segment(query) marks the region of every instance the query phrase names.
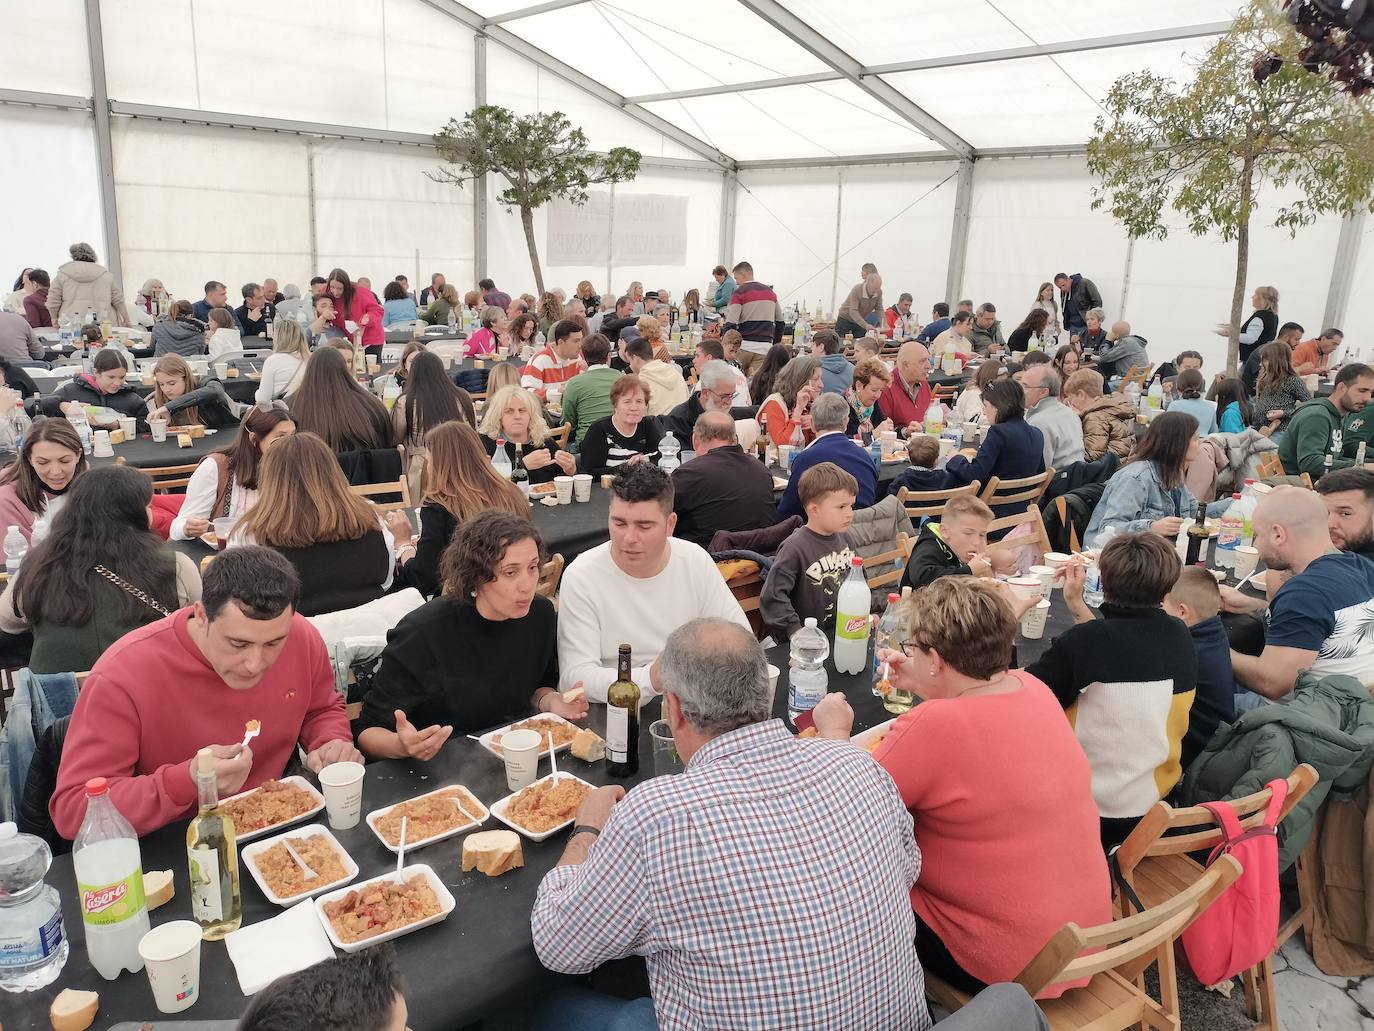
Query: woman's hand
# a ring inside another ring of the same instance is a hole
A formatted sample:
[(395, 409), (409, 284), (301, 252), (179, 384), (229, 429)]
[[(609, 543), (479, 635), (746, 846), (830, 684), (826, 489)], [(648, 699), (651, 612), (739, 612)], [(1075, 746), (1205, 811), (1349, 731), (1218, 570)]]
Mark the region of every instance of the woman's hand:
[(427, 761), (434, 757), (453, 732), (453, 727), (435, 725), (419, 731), (411, 724), (403, 710), (397, 709), (394, 714), (396, 723), (396, 740), (405, 757)]
[(850, 738), (854, 719), (854, 714), (844, 694), (838, 691), (827, 693), (812, 711), (814, 725), (820, 737), (846, 741)]
[(0, 387), (0, 410), (7, 412), (12, 412), (21, 399), (19, 392), (9, 387)]
[(369, 325), (371, 320), (371, 316), (370, 313), (366, 313), (361, 318), (359, 322), (359, 326), (365, 327)]
[(522, 459), (527, 471), (536, 471), (546, 467), (555, 460), (546, 447), (533, 450)]
[[(557, 715), (571, 721), (580, 721), (587, 717), (589, 710), (589, 705), (584, 695), (580, 696), (573, 702), (566, 702), (557, 690), (550, 692), (547, 701), (541, 703), (544, 711)], [(574, 685), (574, 689), (582, 687), (580, 682)]]
[(170, 421), (170, 415), (165, 405), (152, 410), (148, 417), (148, 422), (157, 421)]
[(393, 510), (385, 514), (385, 524), (393, 536), (396, 545), (400, 547), (412, 544), (415, 538), (410, 521), (406, 513), (401, 510)]
[(1149, 524), (1151, 532), (1169, 539), (1176, 539), (1183, 526), (1184, 520), (1180, 517), (1164, 517)]
[(631, 465), (638, 462), (647, 461), (648, 456), (643, 453), (636, 453), (629, 458), (628, 458), (624, 464)]
[(1272, 422), (1277, 422), (1282, 420), (1286, 413), (1281, 409), (1271, 409), (1266, 414), (1266, 418)]
[(872, 429), (873, 435), (880, 435), (885, 432), (890, 432), (894, 430), (894, 425), (891, 419), (888, 419)]
[(554, 454), (553, 459), (565, 475), (571, 476), (575, 474), (576, 470), (576, 457), (570, 452), (564, 450), (560, 450)]
[(184, 531), (188, 537), (198, 537), (202, 536), (210, 530), (211, 524), (208, 519), (196, 517), (189, 517), (185, 520), (184, 527)]
[(808, 384), (798, 391), (792, 417), (793, 421), (799, 421), (805, 417), (817, 395)]

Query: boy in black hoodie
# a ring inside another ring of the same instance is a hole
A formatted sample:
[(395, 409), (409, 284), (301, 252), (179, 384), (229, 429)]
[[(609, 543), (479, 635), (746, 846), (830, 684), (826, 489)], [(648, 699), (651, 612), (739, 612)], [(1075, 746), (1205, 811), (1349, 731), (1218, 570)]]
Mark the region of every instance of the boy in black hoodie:
[(920, 589), (942, 576), (953, 575), (991, 576), (995, 572), (1009, 572), (1016, 563), (1011, 550), (1002, 549), (992, 553), (987, 553), (988, 527), (994, 517), (992, 510), (982, 501), (972, 496), (958, 496), (947, 502), (940, 522), (928, 522), (921, 531), (902, 578), (901, 586)]
[(1197, 658), (1196, 692), (1189, 716), (1188, 728), (1182, 744), (1181, 764), (1185, 769), (1206, 747), (1220, 724), (1234, 722), (1236, 715), (1236, 684), (1232, 667), (1230, 645), (1219, 615), (1221, 600), (1217, 582), (1206, 569), (1194, 566), (1183, 568), (1177, 581), (1163, 601), (1164, 610), (1188, 625)]

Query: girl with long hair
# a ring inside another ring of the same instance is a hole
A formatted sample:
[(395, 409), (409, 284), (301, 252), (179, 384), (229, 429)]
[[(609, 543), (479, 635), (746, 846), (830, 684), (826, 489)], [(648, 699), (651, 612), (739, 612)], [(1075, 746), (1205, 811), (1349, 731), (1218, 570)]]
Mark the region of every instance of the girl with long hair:
[(90, 669), (105, 650), (122, 636), (200, 598), (201, 580), (193, 560), (170, 550), (149, 528), (154, 484), (145, 472), (125, 466), (111, 466), (93, 470), (74, 484), (66, 504), (53, 520), (53, 532), (29, 552), (17, 577), (9, 582), (0, 601), (0, 630), (14, 635), (32, 629), (35, 638), (28, 666), (36, 674)]
[(475, 429), (465, 423), (454, 421), (438, 425), (426, 434), (425, 492), (420, 511), (421, 536), (415, 541), (405, 512), (391, 512), (386, 523), (395, 536), (404, 581), (429, 598), (440, 589), (440, 559), (458, 527), (483, 511), (498, 510), (529, 520), (531, 506), (516, 486), (496, 473)]
[(121, 351), (113, 348), (97, 351), (92, 362), (92, 372), (88, 374), (78, 370), (73, 379), (65, 383), (41, 403), (44, 413), (50, 415), (66, 414), (72, 404), (109, 408), (124, 416), (133, 416), (145, 425), (148, 412), (143, 395), (126, 383), (128, 369)]
[(168, 354), (159, 359), (153, 370), (154, 390), (146, 399), (149, 420), (169, 421), (173, 426), (200, 425), (219, 430), (236, 426), (238, 422), (235, 412), (239, 406), (230, 399), (219, 380), (211, 379), (197, 388), (194, 374), (184, 358), (176, 354)]
[(168, 536), (172, 540), (187, 540), (207, 534), (214, 519), (238, 520), (257, 503), (259, 470), (265, 451), (277, 441), (295, 432), (296, 427), (284, 403), (275, 401), (270, 407), (255, 406), (245, 413), (234, 442), (225, 448), (207, 455), (198, 465), (188, 483), (184, 500), (176, 517), (172, 520)]
[(407, 448), (407, 470), (413, 497), (419, 498), (425, 451), (425, 435), (431, 429), (446, 422), (459, 421), (476, 426), (476, 416), (472, 399), (467, 391), (454, 385), (444, 368), (442, 360), (435, 354), (423, 351), (413, 358), (404, 393), (396, 401), (392, 411), (393, 424), (398, 438)]
[(178, 354), (184, 357), (201, 356), (207, 354), (206, 323), (195, 317), (191, 302), (177, 299), (170, 307), (168, 319), (154, 324), (151, 333), (153, 356), (159, 358), (167, 354)]
[(66, 500), (65, 496), (76, 478), (89, 468), (79, 435), (69, 422), (61, 417), (36, 420), (25, 437), (17, 460), (0, 474), (0, 519), (5, 525), (17, 527), (26, 541), (32, 542), (36, 520), (42, 519), (48, 526)]
[(341, 353), (331, 346), (315, 350), (307, 364), (300, 385), (292, 397), (292, 413), (298, 430), (315, 434), (336, 452), (384, 449), (394, 447), (396, 442), (391, 416), (382, 402), (354, 380)]
[(1042, 309), (1046, 315), (1046, 321), (1041, 331), (1042, 337), (1046, 347), (1057, 345), (1058, 338), (1062, 328), (1055, 287), (1053, 282), (1043, 282), (1037, 292), (1037, 298), (1032, 307)]
[(498, 362), (489, 370), (485, 393), (489, 396), (507, 386), (520, 386), (520, 366), (510, 362)]
[(487, 455), (494, 455), (498, 438), (504, 438), (507, 457), (513, 464), (518, 456), (529, 474), (531, 485), (551, 482), (556, 475), (573, 475), (576, 471), (576, 459), (569, 451), (561, 450), (551, 437), (539, 403), (532, 393), (518, 386), (507, 386), (493, 394), (489, 391), (479, 431)]
[(255, 401), (261, 405), (288, 397), (297, 389), (304, 375), (305, 365), (311, 353), (304, 331), (295, 319), (277, 319), (275, 323), (273, 351), (264, 362), (259, 385), (255, 394)]
[(1063, 381), (1077, 372), (1081, 364), (1081, 351), (1073, 345), (1062, 345), (1056, 352), (1053, 359), (1053, 365)]
[(375, 357), (379, 356), (385, 340), (384, 317), (383, 307), (370, 289), (356, 286), (350, 279), (347, 272), (337, 267), (328, 276), (326, 291), (334, 298), (335, 306), (334, 326), (348, 335), (348, 321), (362, 330), (362, 342), (366, 351)]
[(333, 451), (315, 434), (300, 432), (278, 441), (265, 456), (260, 475), (259, 502), (234, 526), (229, 545), (257, 544), (273, 548), (289, 559), (301, 578), (301, 598), (296, 610), (307, 617), (356, 607), (381, 597), (391, 583), (394, 566), (392, 534), (383, 525), (373, 505), (351, 491)]
[(1029, 349), (1029, 342), (1033, 337), (1045, 341), (1056, 339), (1049, 331), (1049, 316), (1041, 306), (1031, 308), (1026, 316), (1008, 337), (1008, 351), (1025, 354)]
[(1251, 425), (1253, 410), (1242, 380), (1237, 377), (1229, 377), (1218, 381), (1213, 390), (1220, 431), (1226, 433), (1239, 433)]
[(750, 381), (750, 395), (754, 404), (761, 404), (773, 391), (773, 387), (778, 375), (792, 357), (791, 353), (787, 348), (775, 344), (770, 349), (754, 373)]
[(1311, 394), (1294, 368), (1291, 349), (1288, 344), (1277, 340), (1263, 346), (1259, 353), (1260, 368), (1256, 384), (1256, 400), (1251, 422), (1257, 429), (1272, 428), (1274, 436), (1281, 435), (1298, 404), (1311, 399)]

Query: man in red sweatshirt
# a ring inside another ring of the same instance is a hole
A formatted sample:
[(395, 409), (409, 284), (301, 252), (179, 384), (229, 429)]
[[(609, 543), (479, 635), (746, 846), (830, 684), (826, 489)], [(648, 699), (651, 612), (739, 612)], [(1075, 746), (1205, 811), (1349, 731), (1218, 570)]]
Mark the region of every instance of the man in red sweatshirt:
[[(282, 776), (299, 742), (307, 752), (306, 764), (314, 772), (338, 760), (364, 761), (353, 743), (343, 697), (337, 693), (325, 643), (311, 624), (296, 612), (300, 582), (291, 564), (277, 552), (261, 547), (242, 547), (224, 552), (205, 572), (202, 600), (123, 637), (99, 658), (79, 695), (65, 743), (55, 791), (49, 806), (56, 830), (65, 838), (75, 838), (86, 811), (84, 784), (92, 777), (106, 777), (111, 799), (140, 836), (193, 814), (198, 796), (191, 765), (200, 747), (214, 746), (220, 798)], [(248, 721), (259, 720), (260, 735), (246, 748), (239, 745)]]

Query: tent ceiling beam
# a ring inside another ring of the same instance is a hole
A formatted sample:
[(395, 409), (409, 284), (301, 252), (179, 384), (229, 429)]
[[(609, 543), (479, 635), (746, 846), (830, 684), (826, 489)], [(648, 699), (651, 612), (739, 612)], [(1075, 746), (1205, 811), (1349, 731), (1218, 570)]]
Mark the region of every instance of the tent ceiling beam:
[(864, 78), (862, 64), (776, 0), (739, 0), (740, 4), (786, 36), (928, 137), (959, 157), (972, 157), (973, 147), (948, 127), (879, 77)]
[(10, 89), (0, 89), (0, 104), (53, 108), (65, 110), (92, 110), (91, 98), (60, 94), (56, 94)]
[(484, 26), (491, 26), (506, 22), (514, 21), (544, 13), (580, 5), (589, 0), (548, 0), (546, 2), (492, 16), (484, 20)]
[(498, 25), (489, 25), (487, 19), (454, 0), (422, 0), (429, 6), (463, 24), (599, 100), (616, 108), (662, 135), (697, 153), (720, 169), (729, 170), (736, 166), (733, 159), (698, 138), (636, 104), (628, 103), (625, 98), (591, 77), (531, 46), (519, 36)]

